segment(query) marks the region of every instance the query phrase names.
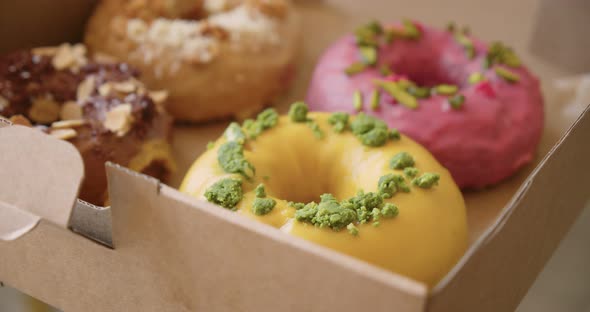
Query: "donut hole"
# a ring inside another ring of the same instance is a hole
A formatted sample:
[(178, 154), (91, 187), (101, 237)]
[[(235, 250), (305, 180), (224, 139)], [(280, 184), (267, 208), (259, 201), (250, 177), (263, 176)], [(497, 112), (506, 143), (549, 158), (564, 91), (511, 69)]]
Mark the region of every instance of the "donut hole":
[[(318, 165), (321, 161), (318, 158), (303, 154), (297, 151), (293, 151), (293, 153), (284, 154), (280, 157), (273, 157), (273, 159), (269, 159), (262, 165), (257, 166), (257, 171), (269, 178), (264, 182), (268, 193), (274, 197), (289, 201), (306, 203), (314, 201), (318, 202), (321, 195), (325, 193), (331, 193), (337, 196), (339, 189), (337, 183), (330, 183), (328, 176), (329, 167)], [(287, 160), (291, 164), (286, 164)]]
[[(341, 200), (354, 196), (359, 190), (374, 191), (377, 185), (374, 177), (379, 176), (387, 166), (388, 156), (382, 153), (373, 153), (364, 146), (360, 145), (357, 137), (332, 137), (319, 140), (315, 138), (307, 125), (302, 124), (297, 127), (277, 127), (272, 134), (276, 137), (289, 138), (280, 142), (270, 136), (262, 135), (246, 149), (246, 158), (252, 162), (256, 169), (256, 175), (261, 177), (268, 194), (273, 197), (289, 201), (306, 203), (314, 201), (319, 202), (321, 195), (327, 193), (333, 194), (337, 199)], [(323, 129), (330, 129), (328, 125), (322, 125)], [(305, 142), (293, 144), (294, 141)]]
[(420, 86), (431, 87), (442, 84), (453, 84), (457, 85), (461, 84), (461, 80), (450, 70), (441, 64), (437, 59), (418, 58), (416, 59), (402, 59), (390, 65), (391, 69), (395, 74), (405, 76), (410, 80)]

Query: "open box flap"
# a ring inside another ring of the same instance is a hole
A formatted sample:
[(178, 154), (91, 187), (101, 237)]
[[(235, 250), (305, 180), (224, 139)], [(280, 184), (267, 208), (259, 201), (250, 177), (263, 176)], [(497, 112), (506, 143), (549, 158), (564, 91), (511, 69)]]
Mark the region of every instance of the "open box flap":
[(41, 217), (62, 227), (67, 227), (72, 209), (83, 175), (83, 162), (75, 147), (64, 141), (53, 138), (35, 129), (18, 125), (10, 126), (5, 121), (0, 123), (5, 126), (0, 127), (0, 164), (4, 164), (0, 168), (0, 240), (15, 239), (33, 229)]
[[(429, 306), (428, 312), (467, 310), (474, 311), (494, 311), (509, 310), (515, 307), (526, 292), (544, 265), (582, 209), (589, 196), (590, 175), (587, 174), (587, 169), (580, 171), (590, 157), (590, 145), (587, 141), (587, 136), (590, 131), (590, 105), (540, 163), (503, 211), (495, 223), (478, 240), (449, 274), (433, 291), (433, 296)], [(529, 282), (505, 283), (512, 280)], [(471, 293), (470, 297), (464, 297), (464, 293)]]
[[(0, 240), (8, 241), (16, 239), (24, 234), (28, 232), (36, 226), (40, 219), (39, 217), (28, 212), (15, 207), (6, 203), (0, 202)], [(2, 222), (6, 220), (10, 220), (10, 222)]]

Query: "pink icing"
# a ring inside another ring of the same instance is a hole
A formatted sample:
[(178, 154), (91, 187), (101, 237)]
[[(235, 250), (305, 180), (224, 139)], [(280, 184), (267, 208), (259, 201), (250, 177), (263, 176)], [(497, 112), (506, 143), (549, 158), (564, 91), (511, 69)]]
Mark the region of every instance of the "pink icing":
[[(420, 25), (422, 36), (419, 40), (398, 40), (379, 49), (379, 64), (388, 64), (397, 76), (387, 78), (396, 79), (405, 75), (418, 84), (430, 86), (443, 83), (457, 84), (465, 98), (462, 108), (455, 110), (451, 109), (446, 96), (436, 95), (419, 101), (419, 109), (412, 110), (405, 107), (383, 92), (379, 109), (373, 112), (368, 105), (370, 94), (375, 89), (373, 79), (383, 79), (377, 69), (369, 69), (350, 77), (344, 74), (344, 69), (360, 58), (353, 36), (348, 35), (334, 43), (322, 56), (314, 72), (306, 100), (312, 110), (321, 111), (342, 111), (355, 113), (352, 103), (353, 94), (357, 89), (365, 96), (363, 110), (368, 114), (375, 115), (385, 120), (388, 124), (422, 144), (450, 171), (458, 185), (463, 188), (478, 188), (497, 183), (511, 175), (524, 165), (532, 160), (543, 130), (543, 101), (538, 80), (523, 66), (508, 69), (518, 74), (521, 79), (512, 85), (499, 77), (492, 68), (484, 70), (482, 64), (488, 45), (471, 37), (477, 52), (475, 59), (467, 58), (464, 49), (456, 42), (451, 33)], [(481, 72), (487, 79), (476, 84), (469, 84), (467, 78), (475, 71)]]

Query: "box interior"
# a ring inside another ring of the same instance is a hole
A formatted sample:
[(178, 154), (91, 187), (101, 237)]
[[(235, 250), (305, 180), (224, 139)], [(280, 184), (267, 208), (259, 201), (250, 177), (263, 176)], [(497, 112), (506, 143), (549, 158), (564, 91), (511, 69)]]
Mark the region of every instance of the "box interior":
[[(515, 307), (581, 208), (584, 194), (573, 181), (553, 185), (560, 173), (575, 174), (582, 157), (590, 152), (581, 142), (590, 124), (588, 114), (584, 113), (576, 126), (541, 167), (536, 167), (574, 121), (563, 113), (563, 104), (554, 100), (550, 86), (545, 82), (546, 116), (545, 131), (536, 160), (507, 181), (488, 189), (464, 193), (468, 209), (471, 248), (454, 270), (428, 295), (424, 285), (308, 243), (238, 217), (205, 203), (190, 199), (171, 188), (114, 166), (109, 167), (111, 180), (110, 189), (114, 209), (102, 209), (78, 203), (70, 221), (78, 231), (105, 244), (115, 243), (115, 251), (91, 242), (63, 229), (71, 213), (62, 211), (74, 199), (73, 193), (61, 194), (62, 202), (55, 202), (59, 217), (46, 216), (42, 211), (47, 205), (16, 205), (21, 209), (43, 218), (29, 234), (12, 242), (0, 242), (0, 252), (8, 256), (0, 257), (0, 276), (11, 284), (59, 307), (81, 307), (101, 295), (114, 296), (101, 306), (102, 310), (117, 303), (132, 306), (134, 297), (140, 293), (157, 295), (156, 289), (170, 290), (169, 297), (152, 299), (158, 304), (184, 302), (187, 308), (206, 307), (206, 297), (190, 298), (187, 290), (203, 289), (205, 281), (216, 284), (213, 274), (203, 281), (192, 280), (202, 278), (198, 251), (185, 251), (198, 237), (205, 234), (213, 222), (231, 237), (212, 237), (222, 251), (234, 256), (241, 253), (222, 243), (223, 239), (240, 240), (238, 233), (252, 238), (246, 245), (271, 257), (278, 251), (286, 254), (280, 261), (323, 277), (358, 284), (366, 288), (361, 294), (378, 300), (374, 308), (382, 311), (385, 302), (402, 306), (399, 311), (441, 311), (480, 307), (479, 311), (493, 311), (493, 307)], [(457, 0), (445, 4), (422, 0), (400, 10), (400, 1), (383, 4), (373, 6), (350, 0), (317, 2), (305, 1), (298, 3), (298, 9), (305, 19), (303, 34), (315, 34), (304, 39), (305, 45), (301, 52), (299, 77), (292, 91), (280, 101), (279, 110), (284, 112), (288, 104), (303, 97), (315, 61), (327, 45), (340, 35), (369, 19), (393, 20), (411, 16), (434, 25), (445, 26), (445, 17), (455, 15), (454, 4), (473, 14), (461, 15), (460, 24), (470, 24), (474, 33), (486, 40), (501, 39), (513, 46), (531, 68), (546, 82), (567, 72), (534, 56), (527, 49), (527, 40), (533, 31), (536, 3), (532, 1), (478, 4)], [(216, 139), (226, 124), (218, 123), (196, 126), (175, 126), (174, 153), (180, 167), (169, 183), (171, 187), (177, 187), (190, 163), (205, 149), (208, 141)], [(124, 274), (125, 267), (141, 264), (132, 273), (149, 272), (152, 285), (144, 285), (133, 292), (128, 300), (116, 295), (115, 289), (107, 290), (95, 288), (95, 293), (72, 292), (69, 287), (87, 286), (88, 279), (122, 283), (127, 287), (141, 284), (130, 274)], [(292, 266), (280, 266), (284, 271), (277, 280), (285, 287), (294, 287), (295, 277), (300, 277)], [(67, 253), (56, 258), (65, 263), (42, 263), (37, 259), (51, 255), (50, 245), (56, 248), (65, 243)], [(254, 308), (263, 308), (253, 301), (244, 302), (237, 285), (224, 294), (238, 303)], [(52, 290), (50, 280), (47, 269), (52, 269), (69, 283)], [(503, 16), (506, 4), (523, 15), (497, 23), (497, 16)], [(268, 277), (257, 291), (280, 294), (269, 285), (274, 280)], [(17, 255), (28, 251), (36, 256), (14, 267)], [(182, 237), (177, 237), (170, 231), (179, 225), (173, 222), (188, 223)], [(97, 258), (117, 268), (110, 274), (100, 267)], [(220, 269), (229, 264), (219, 255), (208, 260), (222, 261), (211, 266)], [(155, 248), (171, 248), (166, 252), (179, 258), (163, 256)], [(168, 206), (185, 212), (176, 215), (164, 212)], [(327, 292), (338, 284), (327, 282), (320, 285)], [(513, 287), (505, 287), (506, 277), (515, 276)], [(261, 259), (261, 255), (254, 255), (244, 263), (252, 264)], [(313, 288), (319, 280), (310, 278), (303, 284)], [(300, 295), (312, 298), (314, 293), (302, 289)], [(159, 240), (154, 233), (168, 230), (161, 236), (171, 240)], [(522, 258), (516, 265), (509, 265), (512, 256)], [(548, 189), (558, 191), (568, 197), (550, 195)], [(312, 301), (299, 304), (288, 302), (299, 307), (311, 307)], [(147, 189), (153, 189), (154, 197), (141, 195)], [(73, 295), (82, 296), (78, 303), (71, 302)], [(292, 264), (290, 257), (305, 262)], [(46, 43), (58, 42), (48, 35)], [(551, 205), (565, 207), (555, 212)], [(77, 186), (71, 186), (67, 192), (77, 191)], [(226, 282), (231, 276), (225, 275), (219, 278)], [(208, 246), (204, 239), (198, 246)], [(255, 269), (256, 274), (270, 274)], [(149, 224), (149, 228), (141, 228), (140, 224)], [(470, 300), (465, 300), (465, 294), (471, 294)], [(80, 254), (78, 259), (71, 258), (73, 254)], [(235, 270), (236, 276), (244, 272)], [(524, 244), (531, 240), (538, 243)]]

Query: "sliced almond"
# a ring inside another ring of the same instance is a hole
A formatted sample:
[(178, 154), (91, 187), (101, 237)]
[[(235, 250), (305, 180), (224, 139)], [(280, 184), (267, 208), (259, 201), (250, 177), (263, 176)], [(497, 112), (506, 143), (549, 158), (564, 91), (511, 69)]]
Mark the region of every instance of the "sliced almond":
[(81, 119), (83, 115), (82, 108), (79, 104), (73, 101), (68, 101), (62, 105), (60, 113), (60, 119), (65, 120), (76, 120)]
[(70, 128), (66, 128), (64, 129), (60, 129), (52, 130), (49, 134), (54, 137), (59, 139), (66, 140), (73, 138), (77, 136), (77, 134), (76, 130)]
[(159, 90), (161, 91), (151, 91), (149, 92), (149, 96), (154, 102), (158, 104), (163, 104), (161, 103), (165, 102), (168, 97), (168, 91), (164, 90)]
[(113, 88), (112, 84), (110, 83), (107, 83), (100, 85), (98, 89), (100, 95), (105, 97), (108, 96), (112, 92)]
[(51, 124), (51, 128), (56, 129), (72, 128), (79, 127), (87, 123), (86, 122), (86, 121), (82, 119), (75, 119), (71, 120), (63, 120), (54, 122)]
[(58, 47), (51, 46), (53, 47), (42, 47), (34, 48), (30, 51), (35, 55), (46, 56), (53, 56), (57, 53), (58, 49)]
[(73, 46), (67, 43), (60, 45), (57, 49), (57, 51), (52, 60), (52, 64), (57, 70), (61, 70), (68, 69), (77, 70), (81, 66), (87, 63), (86, 55), (86, 50), (85, 46), (81, 44), (77, 44)]
[(73, 65), (74, 65), (75, 59), (72, 53), (71, 54), (70, 45), (68, 44), (62, 44), (57, 50), (55, 55), (52, 60), (52, 65), (58, 70), (62, 70), (68, 68)]
[(10, 116), (9, 121), (16, 125), (20, 125), (25, 126), (32, 127), (32, 125), (31, 123), (25, 116), (21, 115), (15, 115), (11, 117)]
[(2, 111), (8, 107), (9, 107), (10, 103), (7, 99), (2, 96), (0, 96), (0, 111)]
[(103, 123), (104, 127), (112, 132), (116, 133), (117, 136), (124, 136), (131, 128), (134, 119), (131, 113), (132, 112), (132, 108), (131, 104), (126, 103), (118, 106), (112, 109), (106, 113), (106, 117)]
[(112, 88), (117, 91), (123, 93), (130, 93), (134, 92), (137, 88), (138, 84), (136, 81), (130, 79), (125, 81), (112, 83)]
[(55, 121), (59, 119), (60, 112), (61, 110), (59, 104), (50, 98), (36, 98), (33, 102), (31, 107), (29, 111), (29, 115), (31, 119), (35, 122), (43, 124), (48, 124)]
[(72, 52), (76, 58), (85, 57), (87, 51), (86, 47), (82, 44), (76, 44), (72, 46)]
[(77, 101), (80, 103), (84, 102), (85, 100), (89, 98), (94, 91), (95, 87), (95, 80), (94, 76), (88, 76), (78, 85), (77, 92)]

